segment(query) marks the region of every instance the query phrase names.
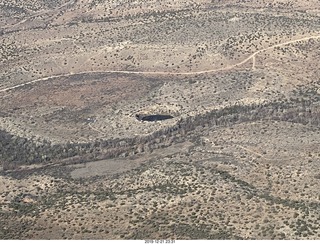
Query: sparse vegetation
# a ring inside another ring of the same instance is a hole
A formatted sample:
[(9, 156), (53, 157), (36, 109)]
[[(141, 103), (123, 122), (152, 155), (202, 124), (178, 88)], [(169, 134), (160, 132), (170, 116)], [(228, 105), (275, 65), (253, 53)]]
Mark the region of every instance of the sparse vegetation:
[[(0, 239), (315, 239), (319, 238), (319, 151), (320, 100), (318, 51), (320, 46), (318, 6), (316, 1), (196, 1), (107, 1), (103, 0), (83, 1), (64, 0), (8, 1), (0, 0), (0, 60)], [(154, 119), (153, 115), (163, 115), (166, 120)]]

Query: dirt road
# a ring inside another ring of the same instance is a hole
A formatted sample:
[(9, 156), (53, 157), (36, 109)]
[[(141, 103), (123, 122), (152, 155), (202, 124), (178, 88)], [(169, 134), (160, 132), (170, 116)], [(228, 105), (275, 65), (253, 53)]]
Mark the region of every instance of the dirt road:
[(311, 40), (312, 39), (320, 39), (320, 35), (312, 35), (314, 36), (304, 37), (299, 39), (293, 40), (278, 44), (262, 49), (258, 50), (242, 61), (233, 65), (228, 66), (217, 69), (213, 69), (200, 71), (183, 72), (179, 72), (151, 71), (131, 71), (121, 70), (99, 71), (87, 71), (76, 73), (69, 73), (45, 77), (27, 82), (25, 83), (2, 89), (1, 88), (0, 92), (4, 92), (12, 90), (21, 87), (31, 84), (49, 80), (50, 79), (65, 77), (82, 74), (97, 73), (110, 73), (129, 74), (164, 75), (194, 75), (199, 74), (212, 73), (221, 71), (230, 70), (236, 67), (240, 66), (244, 64), (252, 59), (253, 61), (253, 67), (254, 69), (255, 56), (260, 53), (274, 48), (279, 47), (298, 42)]

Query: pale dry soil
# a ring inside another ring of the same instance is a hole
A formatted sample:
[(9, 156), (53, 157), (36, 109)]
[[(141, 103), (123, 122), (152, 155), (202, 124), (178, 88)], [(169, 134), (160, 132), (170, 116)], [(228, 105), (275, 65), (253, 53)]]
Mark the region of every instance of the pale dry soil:
[[(39, 146), (44, 139), (55, 144), (75, 143), (120, 138), (143, 137), (178, 124), (180, 120), (233, 105), (259, 105), (273, 102), (305, 104), (316, 104), (320, 95), (319, 70), (320, 42), (319, 1), (228, 1), (132, 1), (60, 0), (12, 1), (0, 0), (0, 129), (35, 142)], [(319, 129), (310, 122), (305, 124), (279, 121), (273, 118), (265, 118), (258, 121), (216, 126), (202, 125), (180, 137), (178, 143), (170, 137), (166, 146), (146, 150), (142, 145), (135, 151), (115, 158), (70, 165), (59, 164), (27, 165), (11, 171), (0, 171), (0, 239), (319, 239), (320, 203), (319, 182), (320, 178)], [(170, 114), (174, 119), (153, 123), (137, 121), (135, 114)]]

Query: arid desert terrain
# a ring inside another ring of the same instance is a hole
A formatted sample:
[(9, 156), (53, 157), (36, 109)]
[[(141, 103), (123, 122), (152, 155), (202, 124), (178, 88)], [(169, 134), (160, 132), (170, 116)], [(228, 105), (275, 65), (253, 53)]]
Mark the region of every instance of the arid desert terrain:
[(72, 0), (38, 0), (14, 1), (0, 0), (0, 239), (320, 239), (320, 1), (261, 0), (257, 1), (205, 0), (190, 1)]

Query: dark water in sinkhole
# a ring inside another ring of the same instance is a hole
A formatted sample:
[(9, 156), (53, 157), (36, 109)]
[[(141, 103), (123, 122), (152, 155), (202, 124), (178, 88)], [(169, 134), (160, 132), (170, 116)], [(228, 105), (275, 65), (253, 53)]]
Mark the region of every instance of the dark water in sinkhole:
[(153, 114), (155, 115), (136, 115), (136, 118), (140, 121), (145, 121), (152, 122), (165, 120), (174, 118), (173, 116), (169, 115)]

